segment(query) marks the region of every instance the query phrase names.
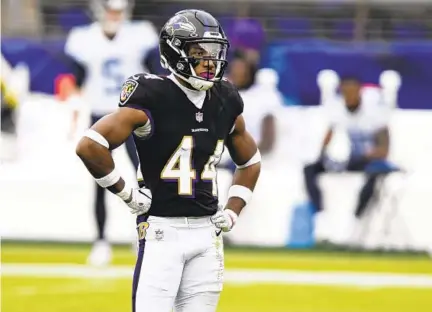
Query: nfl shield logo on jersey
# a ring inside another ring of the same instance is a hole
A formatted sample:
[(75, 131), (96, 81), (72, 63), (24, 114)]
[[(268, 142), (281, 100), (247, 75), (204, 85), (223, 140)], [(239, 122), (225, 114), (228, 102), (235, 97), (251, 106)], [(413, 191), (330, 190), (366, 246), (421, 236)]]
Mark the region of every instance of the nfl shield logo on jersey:
[(203, 120), (203, 113), (201, 112), (197, 112), (196, 114), (196, 118), (197, 122), (201, 123)]

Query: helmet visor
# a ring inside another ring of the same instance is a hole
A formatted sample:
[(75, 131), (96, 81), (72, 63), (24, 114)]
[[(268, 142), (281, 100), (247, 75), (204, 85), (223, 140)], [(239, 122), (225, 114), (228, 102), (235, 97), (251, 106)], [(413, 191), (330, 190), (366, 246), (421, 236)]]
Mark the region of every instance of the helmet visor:
[(192, 72), (194, 77), (210, 81), (219, 81), (222, 77), (225, 68), (227, 64), (226, 58), (228, 46), (224, 43), (218, 42), (210, 42), (203, 41), (199, 42), (192, 42), (187, 45), (185, 53)]

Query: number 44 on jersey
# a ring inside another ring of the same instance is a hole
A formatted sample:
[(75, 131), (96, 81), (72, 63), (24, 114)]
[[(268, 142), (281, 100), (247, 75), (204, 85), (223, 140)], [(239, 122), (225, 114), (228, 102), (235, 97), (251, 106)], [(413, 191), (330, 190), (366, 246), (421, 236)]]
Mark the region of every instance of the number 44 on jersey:
[[(175, 151), (166, 164), (161, 173), (161, 178), (165, 180), (176, 180), (178, 184), (178, 194), (181, 195), (189, 196), (193, 194), (193, 182), (196, 178), (196, 171), (193, 167), (192, 162), (192, 154), (194, 143), (193, 136), (184, 136), (180, 144)], [(217, 178), (216, 165), (220, 160), (223, 152), (224, 146), (223, 140), (219, 140), (216, 145), (213, 155), (210, 156), (202, 171), (200, 179), (203, 181), (212, 181), (212, 192), (214, 196), (217, 196)]]

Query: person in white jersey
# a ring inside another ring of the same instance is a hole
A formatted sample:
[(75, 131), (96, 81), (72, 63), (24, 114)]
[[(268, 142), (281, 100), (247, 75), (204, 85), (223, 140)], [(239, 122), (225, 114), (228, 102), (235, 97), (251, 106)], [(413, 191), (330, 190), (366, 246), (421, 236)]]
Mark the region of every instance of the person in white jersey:
[[(117, 109), (118, 97), (123, 83), (128, 76), (141, 71), (152, 71), (145, 65), (149, 63), (147, 57), (150, 51), (158, 46), (158, 35), (152, 24), (147, 21), (134, 22), (130, 20), (133, 7), (132, 1), (124, 0), (93, 0), (90, 5), (96, 20), (93, 24), (74, 28), (69, 33), (64, 49), (65, 54), (72, 65), (73, 73), (75, 77), (76, 89), (71, 92), (68, 101), (75, 108), (71, 132), (75, 132), (80, 108), (84, 105), (90, 106), (92, 125), (101, 118)], [(105, 237), (106, 209), (105, 198), (105, 189), (96, 184), (95, 214), (97, 225), (98, 235), (88, 260), (92, 265), (105, 265), (111, 261), (111, 248)], [(132, 136), (125, 143), (129, 157), (137, 170), (138, 164), (138, 158)], [(145, 40), (137, 40), (137, 38), (145, 38)]]
[[(354, 215), (359, 218), (363, 215), (373, 194), (377, 178), (383, 172), (381, 168), (387, 164), (386, 160), (389, 150), (390, 136), (388, 126), (390, 111), (383, 99), (379, 86), (363, 85), (357, 77), (347, 76), (341, 79), (340, 92), (342, 96), (331, 99), (329, 103), (323, 103), (329, 113), (330, 127), (324, 140), (321, 155), (317, 162), (307, 165), (304, 169), (304, 174), (307, 192), (316, 212), (323, 211), (321, 193), (318, 187), (317, 180), (319, 174), (326, 171), (362, 171), (367, 173), (367, 180), (361, 191)], [(344, 161), (337, 161), (329, 156), (328, 148), (336, 129), (347, 133), (348, 158)]]
[[(228, 78), (237, 88), (245, 104), (243, 115), (247, 121), (247, 129), (257, 143), (260, 151), (263, 156), (270, 154), (274, 149), (276, 138), (276, 120), (277, 110), (283, 106), (283, 97), (277, 89), (269, 86), (274, 84), (274, 75), (267, 69), (258, 70), (254, 64), (249, 61), (239, 53), (230, 63)], [(235, 171), (235, 164), (232, 163), (226, 154), (222, 159), (219, 167), (225, 167)]]

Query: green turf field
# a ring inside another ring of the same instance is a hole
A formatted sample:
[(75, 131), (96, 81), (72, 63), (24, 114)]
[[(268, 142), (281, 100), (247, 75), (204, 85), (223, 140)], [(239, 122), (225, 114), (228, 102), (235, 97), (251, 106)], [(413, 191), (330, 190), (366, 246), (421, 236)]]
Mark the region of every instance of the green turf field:
[[(89, 247), (77, 245), (56, 245), (18, 244), (8, 243), (2, 245), (2, 311), (10, 312), (33, 311), (56, 312), (87, 312), (102, 311), (106, 312), (131, 311), (131, 279), (125, 276), (115, 278), (89, 277), (49, 277), (42, 275), (8, 274), (7, 268), (13, 266), (27, 268), (36, 264), (47, 264), (51, 268), (66, 268), (74, 266), (83, 268)], [(259, 283), (227, 282), (220, 303), (218, 312), (285, 312), (361, 312), (365, 311), (378, 312), (432, 311), (432, 286), (424, 287), (415, 287), (411, 285), (396, 287), (387, 287), (352, 285), (331, 285), (331, 277), (328, 285), (313, 285), (313, 283), (281, 283), (271, 282)], [(249, 269), (260, 273), (264, 269), (290, 271), (294, 270), (310, 274), (338, 274), (342, 272), (358, 272), (379, 275), (383, 273), (397, 273), (409, 278), (420, 273), (432, 280), (432, 260), (426, 256), (353, 254), (341, 253), (276, 251), (228, 250), (226, 254), (226, 266), (229, 271), (240, 269)], [(118, 247), (115, 251), (114, 264), (106, 270), (128, 267), (134, 265), (134, 257), (130, 248)]]

